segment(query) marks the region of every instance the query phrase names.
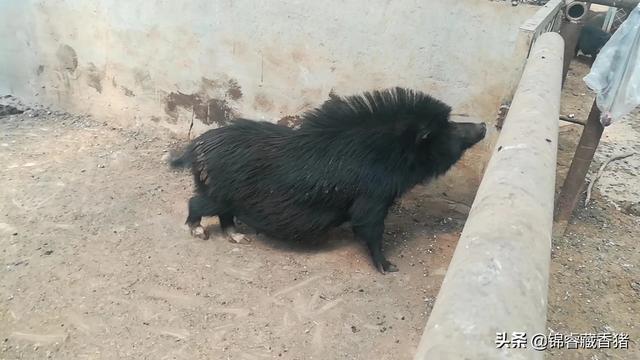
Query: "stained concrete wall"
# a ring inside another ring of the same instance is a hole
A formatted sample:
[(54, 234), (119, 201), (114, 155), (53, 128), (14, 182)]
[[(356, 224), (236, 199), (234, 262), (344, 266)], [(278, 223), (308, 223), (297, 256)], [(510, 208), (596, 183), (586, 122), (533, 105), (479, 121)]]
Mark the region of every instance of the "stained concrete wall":
[[(456, 112), (492, 122), (500, 102), (511, 94), (514, 80), (526, 54), (516, 50), (517, 29), (538, 8), (484, 0), (372, 0), (366, 1), (234, 0), (149, 1), (145, 0), (0, 0), (0, 93), (8, 93), (71, 111), (87, 112), (122, 124), (157, 124), (185, 133), (193, 116), (200, 131), (209, 126), (222, 125), (236, 115), (273, 121), (285, 120), (324, 101), (331, 90), (344, 95), (365, 90), (399, 85), (424, 90), (451, 104)], [(487, 141), (466, 158), (446, 183), (461, 183), (476, 189), (492, 141)]]

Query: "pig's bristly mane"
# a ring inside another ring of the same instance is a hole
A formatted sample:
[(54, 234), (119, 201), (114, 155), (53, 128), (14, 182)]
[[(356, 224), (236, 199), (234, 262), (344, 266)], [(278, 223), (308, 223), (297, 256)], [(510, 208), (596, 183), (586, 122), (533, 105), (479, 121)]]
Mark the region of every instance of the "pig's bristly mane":
[(400, 131), (404, 128), (427, 125), (432, 128), (441, 126), (447, 121), (451, 108), (444, 103), (422, 92), (413, 90), (396, 87), (396, 88), (366, 92), (360, 95), (344, 97), (333, 96), (321, 106), (304, 114), (302, 118), (303, 122), (302, 127), (307, 129), (340, 130), (359, 128), (393, 127)]

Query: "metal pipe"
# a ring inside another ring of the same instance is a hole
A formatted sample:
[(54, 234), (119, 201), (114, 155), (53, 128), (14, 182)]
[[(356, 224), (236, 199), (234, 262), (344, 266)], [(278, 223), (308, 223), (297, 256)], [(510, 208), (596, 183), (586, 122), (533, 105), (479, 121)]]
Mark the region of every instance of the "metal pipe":
[(607, 12), (602, 28), (602, 30), (609, 33), (613, 24), (617, 10), (618, 9), (614, 8), (610, 7)]
[(576, 119), (574, 118), (569, 118), (571, 117), (561, 115), (559, 118), (559, 120), (568, 122), (576, 124), (583, 126), (585, 126), (586, 122), (583, 120)]
[(569, 21), (565, 21), (562, 25), (560, 31), (560, 35), (563, 37), (565, 46), (564, 53), (564, 61), (562, 75), (562, 81), (563, 85), (567, 77), (571, 62), (575, 55), (579, 37), (581, 31), (584, 25), (582, 21), (575, 22)]
[(577, 45), (580, 33), (584, 25), (584, 18), (588, 11), (588, 4), (583, 2), (567, 1), (565, 3), (565, 20), (561, 26), (560, 33), (563, 38), (565, 43), (564, 58), (562, 81), (563, 85), (567, 76), (570, 64), (575, 55)]
[(604, 5), (607, 6), (627, 9), (634, 8), (640, 3), (640, 0), (591, 0), (590, 2), (594, 4)]
[(529, 343), (526, 349), (496, 349), (496, 332), (526, 332), (529, 338), (537, 333), (546, 333), (547, 291), (549, 270), (560, 102), (563, 52), (563, 40), (557, 33), (549, 32), (539, 36), (532, 50), (495, 149), (479, 188), (466, 224), (450, 264), (435, 304), (427, 323), (415, 356), (415, 360), (436, 359), (543, 359), (544, 352), (534, 351)]
[(573, 1), (565, 1), (565, 16), (567, 20), (573, 22), (577, 22), (583, 19), (586, 15), (588, 11), (588, 6), (585, 2)]

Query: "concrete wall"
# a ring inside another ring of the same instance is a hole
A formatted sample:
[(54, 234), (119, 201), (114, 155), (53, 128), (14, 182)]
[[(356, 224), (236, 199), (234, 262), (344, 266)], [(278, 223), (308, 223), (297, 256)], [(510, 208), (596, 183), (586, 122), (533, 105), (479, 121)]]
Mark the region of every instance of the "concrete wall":
[[(187, 131), (193, 113), (199, 132), (208, 126), (222, 125), (235, 115), (276, 121), (299, 113), (324, 101), (332, 89), (338, 94), (346, 95), (364, 90), (398, 85), (424, 90), (451, 104), (456, 112), (492, 122), (500, 102), (511, 94), (516, 69), (524, 62), (524, 54), (515, 50), (518, 27), (538, 8), (484, 0), (372, 0), (368, 1), (234, 0), (151, 1), (143, 0), (0, 0), (0, 93), (12, 93), (26, 100), (49, 104), (66, 110), (86, 112), (123, 124), (159, 124), (180, 132)], [(464, 178), (469, 187), (477, 187), (491, 140), (468, 156), (453, 178)]]

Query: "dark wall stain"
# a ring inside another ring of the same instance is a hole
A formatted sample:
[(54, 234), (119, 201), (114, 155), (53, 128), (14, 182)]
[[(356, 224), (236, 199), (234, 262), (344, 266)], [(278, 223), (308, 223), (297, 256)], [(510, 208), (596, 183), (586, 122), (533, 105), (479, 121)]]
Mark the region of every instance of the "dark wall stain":
[(168, 120), (173, 123), (177, 122), (179, 115), (178, 109), (182, 108), (188, 113), (193, 113), (193, 117), (198, 120), (207, 125), (214, 125), (223, 126), (227, 124), (236, 117), (233, 105), (235, 102), (241, 99), (243, 95), (239, 83), (234, 79), (222, 79), (214, 80), (203, 77), (202, 78), (197, 92), (190, 94), (183, 93), (178, 91), (169, 93), (164, 96), (165, 110), (166, 114), (169, 115)]
[(255, 95), (254, 102), (254, 107), (259, 110), (267, 112), (273, 110), (274, 106), (273, 102), (264, 94), (260, 93)]
[(221, 80), (215, 80), (204, 77), (202, 77), (200, 86), (199, 93), (203, 93), (212, 91), (217, 92), (224, 91), (224, 96), (229, 98), (235, 101), (239, 100), (243, 95), (241, 88), (237, 80), (233, 79), (227, 81)]
[(297, 128), (301, 125), (302, 121), (301, 117), (297, 115), (290, 115), (283, 117), (277, 121), (277, 125), (281, 125), (286, 126), (292, 128)]
[(69, 72), (73, 72), (77, 69), (78, 65), (78, 60), (77, 55), (74, 49), (68, 45), (64, 44), (59, 46), (57, 50), (56, 55), (60, 63), (61, 67)]
[(121, 86), (121, 88), (123, 91), (124, 95), (130, 97), (134, 97), (135, 95), (135, 93), (131, 90), (124, 86)]
[(213, 80), (205, 77), (201, 77), (200, 91), (219, 89), (221, 86), (218, 81)]
[(216, 124), (221, 126), (225, 125), (235, 117), (233, 109), (225, 99), (208, 99), (199, 94), (186, 94), (178, 92), (173, 92), (168, 94), (165, 100), (165, 111), (169, 116), (175, 120), (178, 116), (178, 108), (182, 108), (188, 111), (192, 111), (195, 118), (208, 125)]
[(211, 124), (215, 122), (221, 125), (224, 125), (230, 122), (235, 117), (233, 109), (229, 105), (227, 101), (223, 99), (210, 99), (207, 104), (207, 110), (204, 117), (208, 121), (202, 120), (205, 124)]
[(235, 100), (239, 100), (243, 95), (241, 88), (237, 81), (234, 79), (232, 79), (227, 82), (228, 89), (227, 90), (227, 94), (231, 99)]
[(136, 68), (138, 69), (134, 69), (134, 81), (135, 85), (146, 91), (154, 91), (154, 85), (150, 74), (148, 70), (144, 69)]
[(45, 66), (43, 65), (39, 65), (37, 68), (36, 72), (37, 76), (39, 76), (44, 72)]
[(165, 101), (165, 112), (174, 119), (178, 117), (178, 108), (181, 107), (189, 110), (193, 109), (196, 103), (200, 103), (200, 98), (196, 95), (189, 95), (178, 92), (172, 92), (166, 96)]
[(87, 85), (93, 88), (99, 93), (101, 93), (103, 88), (102, 85), (102, 81), (103, 75), (93, 63), (89, 63), (87, 70)]

